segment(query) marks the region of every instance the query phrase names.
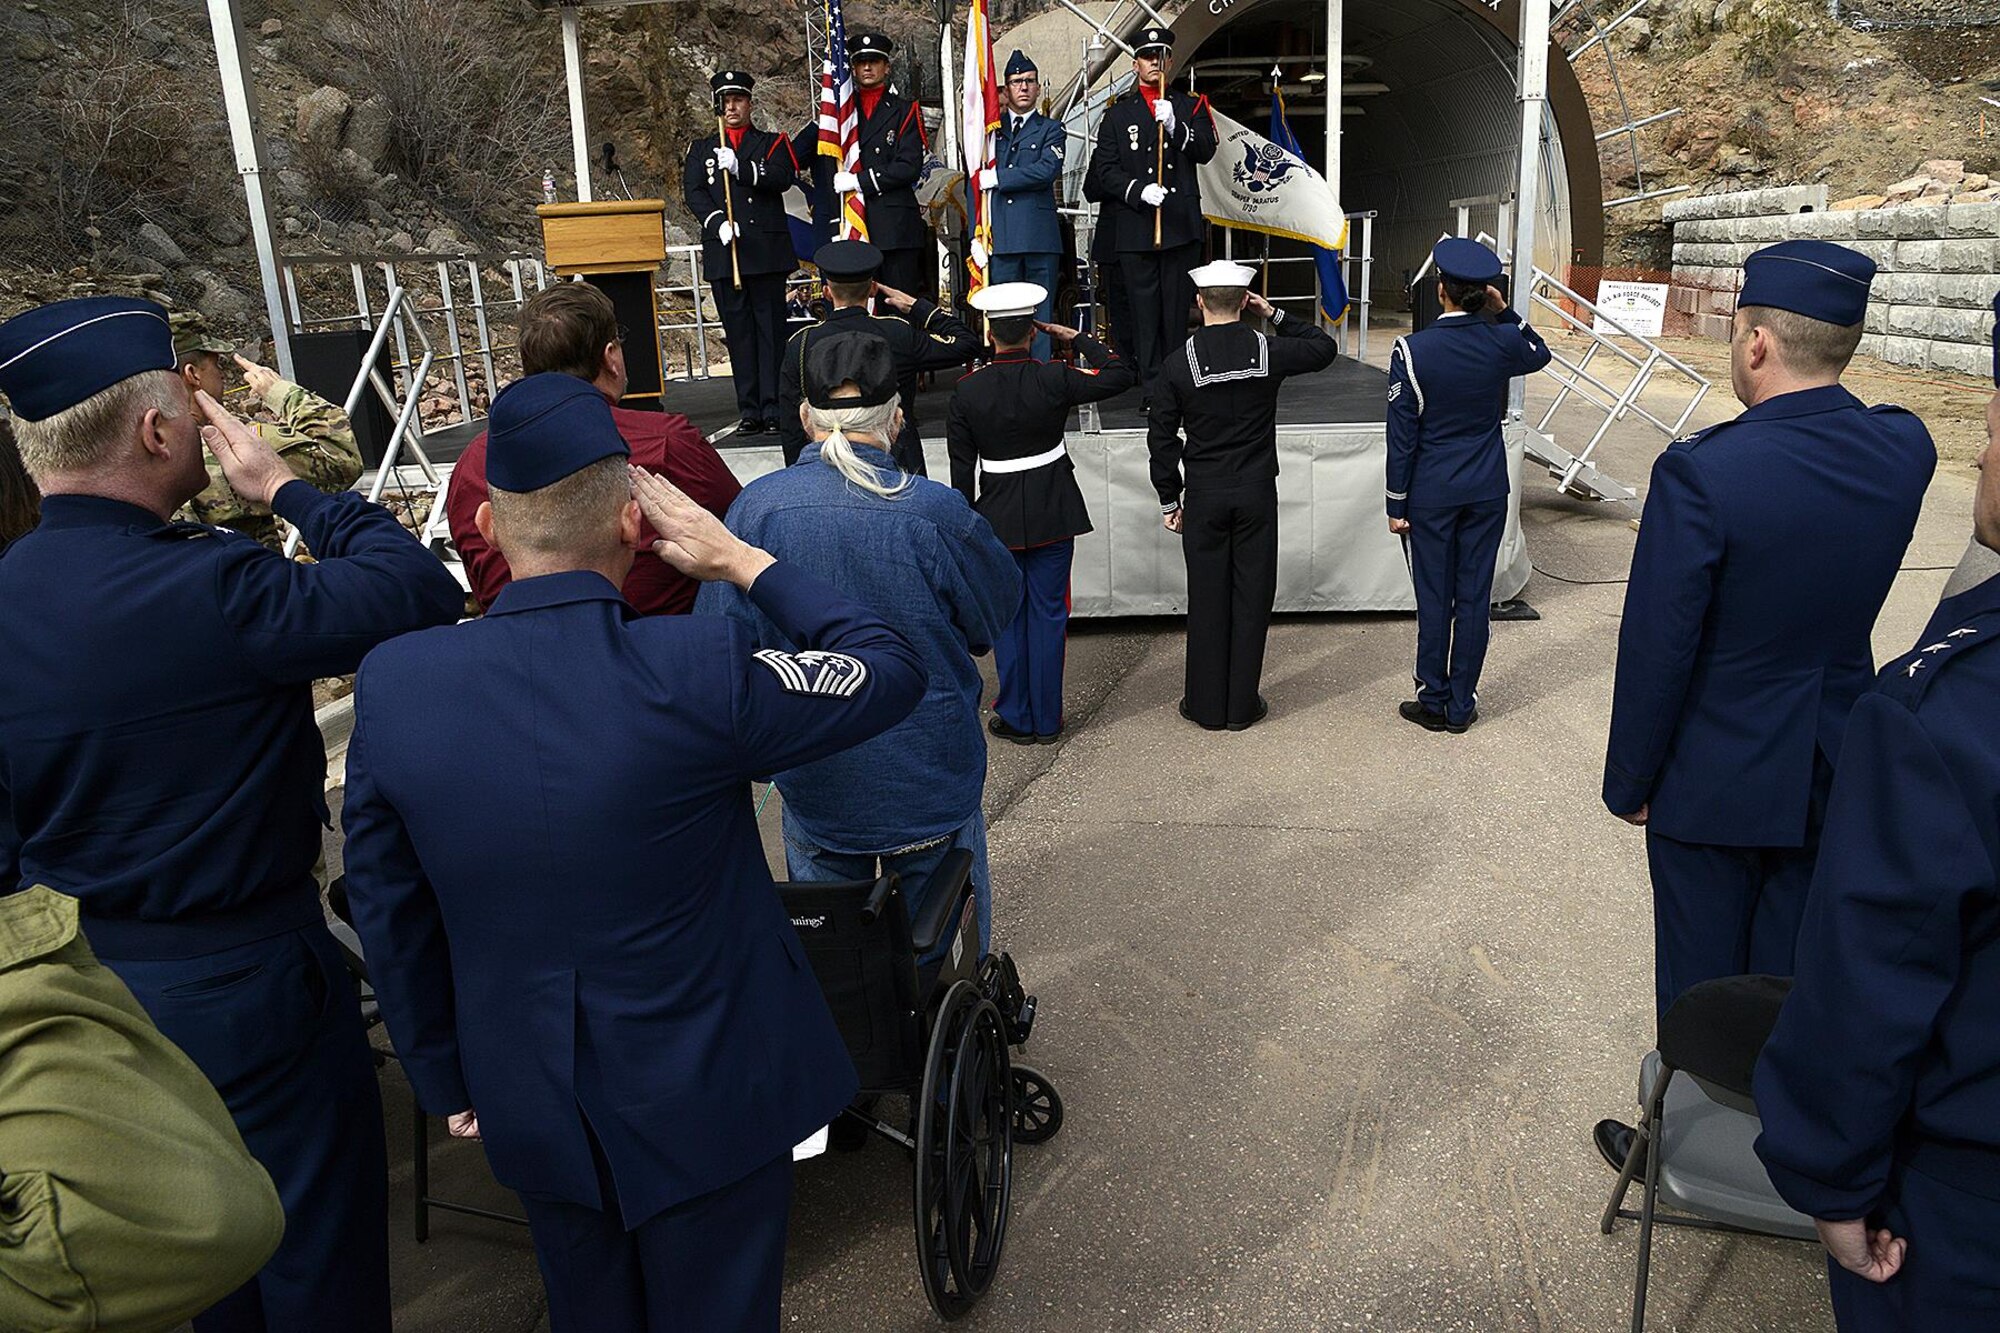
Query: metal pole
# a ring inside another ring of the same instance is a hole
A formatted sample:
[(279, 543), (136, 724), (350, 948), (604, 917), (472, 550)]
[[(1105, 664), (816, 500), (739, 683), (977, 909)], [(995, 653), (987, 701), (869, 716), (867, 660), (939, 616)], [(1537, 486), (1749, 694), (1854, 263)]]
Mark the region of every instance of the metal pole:
[(571, 133), (578, 202), (591, 202), (593, 198), (590, 176), (590, 161), (585, 106), (580, 29), (580, 8), (574, 4), (563, 4), (561, 11), (562, 28)]
[(207, 0), (218, 67), (237, 168), (243, 179), (251, 233), (256, 252), (278, 373), (286, 379), (294, 378), (290, 324), (277, 262), (271, 223), (257, 96), (242, 54), (240, 18), (235, 0)]
[[(1541, 143), (1547, 95), (1549, 35), (1549, 0), (1521, 0), (1518, 69), (1520, 113), (1520, 141), (1514, 217), (1512, 303), (1524, 321), (1531, 320), (1536, 228), (1540, 207)], [(1509, 395), (1510, 416), (1518, 419), (1525, 406), (1525, 379), (1511, 380)]]
[(1344, 52), (1344, 0), (1326, 0), (1326, 52), (1325, 81), (1326, 99), (1325, 160), (1324, 176), (1337, 201), (1341, 194), (1341, 136), (1343, 128)]

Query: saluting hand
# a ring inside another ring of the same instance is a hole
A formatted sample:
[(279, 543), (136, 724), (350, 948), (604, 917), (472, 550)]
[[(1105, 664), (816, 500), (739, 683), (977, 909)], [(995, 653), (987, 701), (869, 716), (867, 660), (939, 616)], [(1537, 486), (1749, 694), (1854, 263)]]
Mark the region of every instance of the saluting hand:
[(233, 354), (233, 358), (243, 373), (248, 388), (252, 394), (261, 399), (279, 382), (281, 377), (273, 370), (251, 361), (238, 354)]
[(1265, 319), (1271, 319), (1275, 313), (1275, 309), (1268, 300), (1261, 295), (1252, 292), (1247, 294), (1246, 307), (1250, 313)]
[(1051, 337), (1056, 342), (1066, 344), (1081, 334), (1080, 330), (1067, 326), (1036, 320), (1035, 328)]
[(776, 559), (732, 534), (721, 521), (662, 476), (631, 466), (628, 470), (634, 496), (647, 522), (661, 535), (650, 549), (673, 569), (698, 581), (726, 581), (746, 590)]
[(914, 306), (914, 297), (877, 281), (875, 288), (876, 294), (882, 298), (891, 308), (900, 312), (909, 312)]
[(294, 474), (271, 446), (203, 390), (197, 390), (194, 397), (196, 407), (209, 424), (200, 427), (202, 439), (221, 467), (225, 480), (240, 497), (269, 507), (279, 489), (294, 478)]

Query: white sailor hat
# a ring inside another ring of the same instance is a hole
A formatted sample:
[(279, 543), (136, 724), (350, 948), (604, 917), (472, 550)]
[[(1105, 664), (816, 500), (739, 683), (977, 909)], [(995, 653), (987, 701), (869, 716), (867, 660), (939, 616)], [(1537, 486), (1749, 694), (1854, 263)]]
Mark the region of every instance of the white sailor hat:
[(968, 298), (970, 306), (991, 318), (1002, 318), (1035, 315), (1048, 294), (1042, 285), (1026, 282), (1008, 282), (986, 286)]
[(1196, 288), (1239, 287), (1248, 287), (1257, 277), (1255, 269), (1226, 260), (1218, 260), (1189, 271)]

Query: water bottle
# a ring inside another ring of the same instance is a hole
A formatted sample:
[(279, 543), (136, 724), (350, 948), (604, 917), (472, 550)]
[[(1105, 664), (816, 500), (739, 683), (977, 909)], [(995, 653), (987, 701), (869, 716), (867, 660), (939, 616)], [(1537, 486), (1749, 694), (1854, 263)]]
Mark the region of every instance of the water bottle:
[(542, 189), (544, 202), (551, 205), (557, 200), (555, 178), (552, 168), (545, 168), (542, 180)]

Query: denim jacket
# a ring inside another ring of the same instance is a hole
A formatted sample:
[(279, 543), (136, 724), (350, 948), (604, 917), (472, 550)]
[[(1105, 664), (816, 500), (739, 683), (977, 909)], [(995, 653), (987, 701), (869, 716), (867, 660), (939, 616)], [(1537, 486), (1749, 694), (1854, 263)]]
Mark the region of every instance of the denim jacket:
[[(856, 487), (820, 459), (820, 445), (810, 444), (795, 465), (753, 481), (730, 507), (726, 524), (743, 539), (811, 572), (878, 614), (920, 650), (930, 676), (923, 700), (901, 724), (840, 754), (775, 775), (790, 815), (818, 845), (848, 854), (891, 851), (954, 831), (980, 808), (988, 753), (979, 715), (981, 679), (973, 657), (984, 654), (1018, 611), (1023, 580), (1013, 556), (958, 492), (938, 482), (915, 477), (901, 494), (885, 499)], [(698, 594), (696, 613), (727, 615), (745, 623), (760, 647), (793, 648), (734, 585), (710, 582)], [(898, 475), (887, 452), (857, 442), (854, 452), (889, 482)]]

